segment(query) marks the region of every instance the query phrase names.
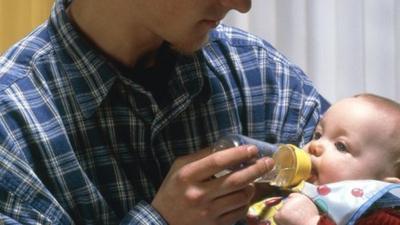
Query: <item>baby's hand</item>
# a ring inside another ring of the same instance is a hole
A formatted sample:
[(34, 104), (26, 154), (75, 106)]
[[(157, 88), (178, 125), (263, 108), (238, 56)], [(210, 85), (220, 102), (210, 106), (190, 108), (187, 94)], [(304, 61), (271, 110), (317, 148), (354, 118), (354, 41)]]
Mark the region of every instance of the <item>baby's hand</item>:
[(281, 209), (280, 208), (274, 217), (277, 224), (282, 225), (317, 225), (320, 218), (320, 216), (317, 208), (311, 200), (306, 196), (302, 194), (296, 193), (291, 193), (284, 203)]

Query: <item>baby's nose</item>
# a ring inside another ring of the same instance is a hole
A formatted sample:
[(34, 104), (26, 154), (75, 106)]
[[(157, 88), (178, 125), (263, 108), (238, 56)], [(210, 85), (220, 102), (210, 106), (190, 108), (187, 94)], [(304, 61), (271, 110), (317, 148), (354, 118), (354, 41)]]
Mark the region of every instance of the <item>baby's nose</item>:
[(307, 150), (309, 154), (316, 156), (320, 156), (323, 152), (323, 147), (319, 141), (315, 140), (311, 142), (306, 149)]

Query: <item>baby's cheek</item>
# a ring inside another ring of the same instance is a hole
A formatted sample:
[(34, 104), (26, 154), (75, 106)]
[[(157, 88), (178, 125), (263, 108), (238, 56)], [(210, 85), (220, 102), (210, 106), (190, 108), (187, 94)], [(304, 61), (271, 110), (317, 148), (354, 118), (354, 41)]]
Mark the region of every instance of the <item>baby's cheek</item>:
[(346, 179), (347, 175), (342, 169), (339, 169), (335, 170), (326, 170), (319, 174), (319, 179), (318, 179), (320, 184), (324, 184), (336, 182), (341, 181)]

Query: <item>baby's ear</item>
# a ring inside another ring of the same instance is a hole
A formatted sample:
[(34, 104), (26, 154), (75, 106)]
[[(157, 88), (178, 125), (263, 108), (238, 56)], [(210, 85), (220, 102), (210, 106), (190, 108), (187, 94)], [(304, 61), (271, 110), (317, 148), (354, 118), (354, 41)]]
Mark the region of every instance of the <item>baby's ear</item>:
[(400, 179), (396, 177), (388, 177), (384, 178), (385, 183), (386, 182), (393, 183), (400, 183)]

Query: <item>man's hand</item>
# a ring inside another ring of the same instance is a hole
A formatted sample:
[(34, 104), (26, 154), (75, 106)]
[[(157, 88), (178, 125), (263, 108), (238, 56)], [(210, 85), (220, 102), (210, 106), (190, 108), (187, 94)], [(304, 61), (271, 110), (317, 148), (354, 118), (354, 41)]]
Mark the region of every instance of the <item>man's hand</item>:
[(209, 150), (204, 150), (197, 153), (179, 158), (174, 163), (154, 199), (152, 205), (164, 218), (171, 225), (194, 225), (198, 224), (205, 225), (224, 225), (232, 224), (245, 217), (250, 202), (254, 193), (254, 188), (251, 184), (254, 180), (272, 169), (273, 163), (272, 159), (265, 158), (257, 160), (255, 164), (245, 168), (214, 179), (214, 174), (245, 161), (252, 160), (257, 157), (258, 150), (253, 146), (240, 146), (211, 154)]
[(275, 222), (279, 225), (317, 225), (319, 221), (320, 217), (319, 212), (317, 208), (313, 202), (306, 196), (302, 194), (297, 193), (293, 193), (289, 195), (281, 209), (280, 208), (274, 217)]

